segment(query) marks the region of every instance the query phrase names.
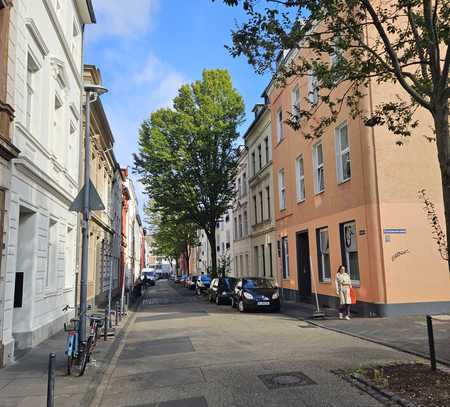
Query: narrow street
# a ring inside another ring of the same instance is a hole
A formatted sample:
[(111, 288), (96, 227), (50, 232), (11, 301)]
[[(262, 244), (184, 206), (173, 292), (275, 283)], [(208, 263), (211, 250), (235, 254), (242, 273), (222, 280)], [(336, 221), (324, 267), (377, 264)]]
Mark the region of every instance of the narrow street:
[(406, 355), (384, 347), (318, 328), (281, 314), (240, 314), (229, 306), (217, 306), (193, 295), (191, 291), (163, 280), (146, 291), (142, 306), (136, 314), (112, 360), (98, 391), (93, 405), (110, 406), (238, 406), (374, 406), (381, 405), (371, 397), (346, 383), (329, 370), (408, 359)]

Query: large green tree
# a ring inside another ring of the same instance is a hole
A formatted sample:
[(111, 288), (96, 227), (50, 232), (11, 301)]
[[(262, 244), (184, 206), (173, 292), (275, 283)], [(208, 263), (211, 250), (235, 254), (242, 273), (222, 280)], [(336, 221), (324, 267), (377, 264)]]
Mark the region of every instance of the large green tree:
[(211, 247), (212, 273), (217, 274), (217, 262), (215, 228), (217, 223), (228, 208), (234, 196), (234, 178), (237, 170), (238, 154), (236, 143), (239, 136), (237, 128), (243, 119), (244, 109), (243, 99), (234, 88), (229, 73), (225, 70), (204, 70), (201, 80), (182, 86), (173, 101), (173, 108), (167, 108), (156, 111), (141, 126), (139, 142), (140, 147), (139, 152), (135, 157), (135, 166), (148, 195), (154, 202), (154, 210), (175, 216), (182, 222), (192, 222), (205, 232)]
[(199, 245), (198, 235), (197, 233), (198, 227), (194, 223), (185, 221), (176, 216), (169, 216), (162, 213), (149, 210), (150, 214), (150, 220), (153, 227), (152, 235), (154, 239), (155, 255), (169, 259), (171, 263), (174, 259), (178, 263), (179, 258), (183, 256), (185, 260), (188, 274), (189, 274), (189, 262), (192, 249)]
[[(233, 56), (245, 55), (258, 72), (277, 71), (276, 76), (282, 83), (294, 76), (315, 76), (317, 88), (322, 89), (315, 107), (293, 112), (288, 121), (293, 128), (302, 131), (307, 128), (306, 137), (319, 137), (327, 126), (335, 122), (344, 103), (349, 106), (354, 117), (365, 114), (365, 123), (369, 126), (384, 125), (400, 139), (412, 135), (417, 124), (414, 113), (418, 108), (426, 109), (432, 117), (434, 136), (429, 139), (436, 142), (442, 182), (447, 231), (450, 231), (450, 167), (449, 130), (450, 0), (222, 0), (230, 6), (242, 5), (249, 19), (232, 32), (232, 46), (228, 48)], [(400, 85), (406, 91), (397, 100), (387, 100), (376, 107), (374, 112), (367, 113), (362, 111), (360, 101), (371, 81), (378, 83), (392, 83)], [(287, 50), (300, 50), (298, 57), (276, 69), (276, 61), (280, 54)], [(328, 111), (317, 119), (319, 109)], [(447, 241), (448, 246), (450, 232), (447, 232)]]

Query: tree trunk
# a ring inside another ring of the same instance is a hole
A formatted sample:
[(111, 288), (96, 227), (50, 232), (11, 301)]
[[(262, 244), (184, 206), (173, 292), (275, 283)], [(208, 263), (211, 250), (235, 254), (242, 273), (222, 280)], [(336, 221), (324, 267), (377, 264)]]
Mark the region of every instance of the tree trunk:
[(189, 262), (190, 258), (190, 253), (189, 246), (186, 246), (184, 255), (186, 263), (186, 266), (187, 274), (190, 275), (190, 266)]
[[(438, 156), (440, 167), (442, 182), (443, 197), (445, 216), (446, 233), (447, 251), (450, 246), (450, 172), (449, 149), (449, 113), (448, 100), (445, 99), (437, 105), (438, 107), (433, 115), (434, 119), (438, 152)], [(447, 254), (446, 258), (450, 272), (450, 260), (448, 254)]]
[(210, 245), (211, 251), (212, 272), (211, 273), (213, 278), (217, 278), (217, 257), (216, 244), (215, 227), (215, 223), (213, 228), (212, 226), (212, 233), (207, 232), (205, 231), (206, 234)]
[(179, 272), (179, 262), (178, 258), (175, 258), (176, 276), (177, 275), (179, 275), (178, 270)]

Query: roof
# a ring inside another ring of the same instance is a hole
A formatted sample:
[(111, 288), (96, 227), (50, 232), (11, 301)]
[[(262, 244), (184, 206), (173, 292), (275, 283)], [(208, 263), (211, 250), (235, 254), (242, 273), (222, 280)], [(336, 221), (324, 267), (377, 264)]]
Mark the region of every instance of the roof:
[(92, 0), (75, 0), (75, 3), (77, 8), (83, 24), (94, 24), (96, 23), (96, 19), (93, 6), (92, 4)]

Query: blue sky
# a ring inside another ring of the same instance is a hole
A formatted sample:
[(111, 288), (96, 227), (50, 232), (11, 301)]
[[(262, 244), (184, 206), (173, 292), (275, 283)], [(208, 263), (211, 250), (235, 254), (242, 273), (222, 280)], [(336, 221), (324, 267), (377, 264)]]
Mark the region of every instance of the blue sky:
[[(115, 149), (117, 158), (122, 166), (133, 166), (132, 154), (137, 151), (137, 135), (140, 124), (157, 108), (169, 106), (181, 84), (199, 79), (204, 68), (227, 68), (232, 76), (234, 85), (244, 98), (248, 118), (240, 130), (242, 134), (251, 122), (253, 115), (251, 111), (255, 103), (261, 102), (260, 96), (269, 78), (256, 75), (244, 58), (233, 59), (223, 45), (230, 44), (230, 31), (236, 23), (244, 21), (245, 17), (241, 9), (227, 7), (219, 0), (214, 3), (210, 0), (119, 0), (93, 0), (97, 21), (96, 25), (86, 27), (85, 52), (85, 62), (100, 67), (104, 85), (110, 89), (109, 93), (102, 97), (116, 142)], [(141, 208), (145, 201), (140, 184), (134, 182)]]

